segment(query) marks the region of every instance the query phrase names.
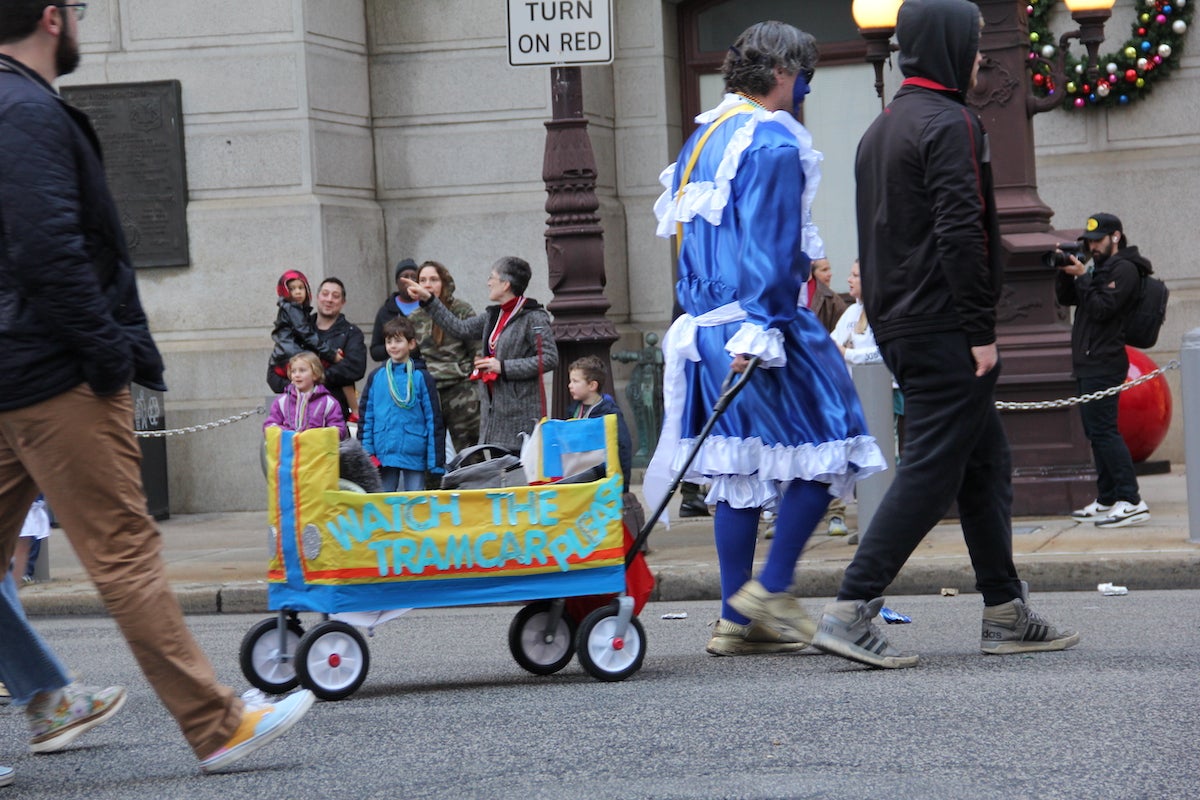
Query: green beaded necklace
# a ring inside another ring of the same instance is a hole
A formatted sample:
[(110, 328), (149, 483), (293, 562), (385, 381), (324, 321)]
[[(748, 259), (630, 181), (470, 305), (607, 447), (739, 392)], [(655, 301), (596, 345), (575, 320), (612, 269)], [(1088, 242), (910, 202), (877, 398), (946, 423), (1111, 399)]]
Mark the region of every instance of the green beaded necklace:
[(404, 362), (405, 374), (405, 393), (402, 398), (397, 388), (393, 372), (393, 361), (389, 359), (386, 366), (386, 372), (389, 390), (392, 400), (397, 406), (407, 409), (413, 407), (413, 370), (411, 358)]

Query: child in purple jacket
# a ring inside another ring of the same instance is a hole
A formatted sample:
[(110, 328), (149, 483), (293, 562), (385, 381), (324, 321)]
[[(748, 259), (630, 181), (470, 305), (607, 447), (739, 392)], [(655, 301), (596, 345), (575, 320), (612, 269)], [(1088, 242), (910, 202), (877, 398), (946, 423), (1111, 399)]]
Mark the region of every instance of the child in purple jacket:
[(349, 434), (338, 402), (323, 386), (324, 370), (319, 357), (312, 352), (304, 351), (291, 357), (288, 363), (288, 374), (291, 382), (275, 401), (263, 427), (279, 427), (285, 430), (299, 431), (322, 427), (334, 427), (338, 429), (340, 439), (345, 440)]

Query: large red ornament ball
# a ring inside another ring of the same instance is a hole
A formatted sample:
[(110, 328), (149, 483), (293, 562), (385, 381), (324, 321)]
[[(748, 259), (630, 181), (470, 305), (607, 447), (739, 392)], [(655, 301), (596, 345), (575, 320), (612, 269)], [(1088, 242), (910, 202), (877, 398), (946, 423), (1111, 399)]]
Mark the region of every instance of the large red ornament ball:
[[(1162, 374), (1119, 395), (1118, 414), (1118, 425), (1119, 431), (1135, 463), (1145, 461), (1155, 451), (1165, 438), (1171, 421), (1172, 405), (1170, 390), (1165, 378)], [(1126, 380), (1131, 381), (1158, 369), (1156, 363), (1142, 351), (1126, 346), (1129, 364)]]

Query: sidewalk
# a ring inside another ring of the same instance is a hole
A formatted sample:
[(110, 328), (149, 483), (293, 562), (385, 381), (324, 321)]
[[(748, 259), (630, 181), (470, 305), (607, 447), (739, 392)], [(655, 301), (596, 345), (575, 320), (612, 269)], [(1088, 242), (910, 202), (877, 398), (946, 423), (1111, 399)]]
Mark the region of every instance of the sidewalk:
[[(1185, 477), (1181, 467), (1171, 473), (1140, 477), (1141, 490), (1154, 515), (1148, 524), (1106, 531), (1065, 517), (1014, 519), (1014, 548), (1018, 569), (1034, 591), (1096, 591), (1097, 583), (1108, 582), (1129, 587), (1129, 591), (1200, 588), (1200, 543), (1190, 543)], [(267, 611), (265, 580), (268, 534), (265, 511), (179, 515), (161, 523), (168, 574), (187, 613), (259, 613)], [(665, 601), (718, 600), (719, 584), (711, 518), (675, 519), (669, 531), (660, 522), (649, 538), (649, 563), (658, 578), (654, 599)], [(957, 523), (939, 525), (924, 540), (889, 590), (889, 594), (927, 594), (953, 587), (964, 593), (973, 592), (973, 576)], [(22, 588), (20, 595), (30, 615), (103, 613), (103, 607), (60, 530), (50, 537), (50, 581)], [(806, 597), (828, 597), (835, 594), (841, 574), (856, 549), (843, 537), (829, 537), (820, 529), (809, 542), (797, 575), (796, 594)], [(848, 524), (854, 528), (854, 506), (850, 504)], [(760, 542), (761, 557), (769, 542)]]

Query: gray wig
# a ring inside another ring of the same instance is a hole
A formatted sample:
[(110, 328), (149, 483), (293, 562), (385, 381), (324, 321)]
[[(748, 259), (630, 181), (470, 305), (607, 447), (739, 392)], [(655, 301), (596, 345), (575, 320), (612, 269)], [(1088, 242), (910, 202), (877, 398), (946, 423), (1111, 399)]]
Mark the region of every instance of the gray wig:
[(769, 93), (776, 83), (774, 68), (778, 66), (790, 74), (813, 69), (818, 61), (818, 49), (814, 37), (789, 24), (776, 21), (767, 21), (754, 24), (741, 34), (727, 53), (722, 69), (726, 92), (742, 92), (760, 96)]

